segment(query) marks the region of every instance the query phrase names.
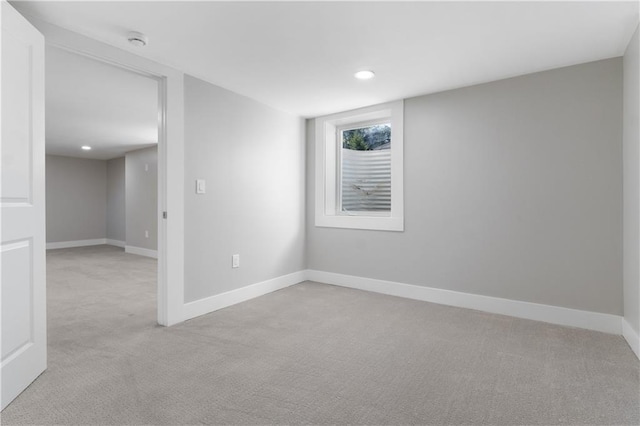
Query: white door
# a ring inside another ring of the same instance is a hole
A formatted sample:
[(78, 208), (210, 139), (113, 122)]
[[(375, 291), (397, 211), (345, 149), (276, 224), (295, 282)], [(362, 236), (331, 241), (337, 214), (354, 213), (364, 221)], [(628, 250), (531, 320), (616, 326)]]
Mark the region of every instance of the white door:
[(2, 410), (46, 369), (45, 218), (45, 180), (44, 127), (44, 37), (6, 2), (1, 1), (1, 74), (0, 213), (1, 230), (0, 239), (0, 310), (1, 347), (0, 376), (1, 386), (0, 393)]

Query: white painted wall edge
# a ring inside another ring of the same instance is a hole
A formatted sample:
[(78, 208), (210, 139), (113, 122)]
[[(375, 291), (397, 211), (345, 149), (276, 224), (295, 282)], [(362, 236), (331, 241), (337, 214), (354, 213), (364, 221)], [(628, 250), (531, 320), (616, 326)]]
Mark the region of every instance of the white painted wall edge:
[(158, 254), (157, 250), (153, 250), (144, 248), (137, 247), (135, 246), (125, 245), (124, 247), (125, 249), (126, 254), (127, 253), (144, 256), (157, 259), (158, 258)]
[(104, 238), (95, 239), (79, 240), (72, 241), (54, 242), (46, 243), (46, 250), (55, 249), (66, 248), (79, 247), (99, 245), (107, 244), (107, 240)]
[(619, 335), (622, 335), (622, 316), (607, 314), (513, 300), (465, 293), (447, 290), (340, 274), (312, 270), (308, 270), (305, 277), (309, 280), (329, 284), (418, 300), (498, 314), (550, 323), (581, 328)]
[(110, 239), (106, 239), (106, 244), (119, 247), (124, 248), (126, 244), (124, 241)]
[(640, 359), (640, 336), (638, 335), (624, 317), (622, 320), (622, 334), (636, 356)]
[(300, 271), (271, 279), (230, 291), (184, 304), (184, 320), (191, 319), (230, 306), (282, 289), (306, 280), (306, 271)]

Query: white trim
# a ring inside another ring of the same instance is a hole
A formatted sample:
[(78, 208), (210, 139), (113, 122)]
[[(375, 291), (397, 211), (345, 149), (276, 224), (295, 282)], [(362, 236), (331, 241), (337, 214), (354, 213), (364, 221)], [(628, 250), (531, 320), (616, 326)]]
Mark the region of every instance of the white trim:
[(627, 321), (624, 317), (622, 320), (622, 334), (625, 339), (638, 359), (640, 359), (640, 338), (639, 336)]
[(127, 51), (51, 24), (34, 17), (28, 18), (45, 37), (47, 44), (65, 49), (158, 79), (160, 88), (159, 101), (163, 107), (160, 112), (160, 136), (158, 146), (158, 202), (160, 218), (164, 211), (168, 211), (168, 218), (158, 220), (158, 274), (157, 319), (159, 324), (169, 326), (183, 321), (184, 293), (184, 108), (184, 74), (180, 71), (147, 59)]
[[(395, 231), (404, 231), (403, 170), (403, 155), (404, 100), (392, 102), (359, 109), (315, 118), (315, 226), (322, 227)], [(356, 215), (350, 216), (338, 214), (337, 198), (338, 154), (337, 128), (348, 124), (366, 122), (380, 119), (387, 119), (391, 124), (392, 132), (391, 155), (391, 211), (390, 216), (372, 216)]]
[(107, 240), (104, 238), (95, 239), (79, 240), (72, 241), (54, 242), (46, 243), (46, 249), (48, 250), (55, 249), (68, 248), (89, 246), (102, 245), (107, 244)]
[(125, 241), (116, 240), (112, 239), (106, 239), (106, 244), (118, 247), (124, 248), (126, 244)]
[(374, 279), (313, 270), (308, 270), (306, 276), (308, 280), (357, 289), (412, 299), (482, 311), (492, 313), (574, 327), (621, 335), (622, 331), (622, 321), (620, 316), (561, 307), (458, 292), (447, 290)]
[(306, 271), (300, 271), (247, 286), (203, 299), (184, 304), (184, 321), (193, 318), (230, 306), (291, 286), (297, 284), (306, 280)]
[(125, 246), (125, 251), (126, 253), (149, 257), (157, 259), (158, 258), (158, 254), (157, 250), (153, 250), (134, 246), (126, 245)]
[(312, 281), (428, 302), (452, 306), (567, 326), (575, 327), (624, 336), (637, 354), (639, 349), (638, 337), (621, 316), (513, 300), (400, 283), (313, 270), (304, 270), (244, 287), (224, 293), (184, 304), (184, 321), (230, 306), (306, 281)]
[(117, 240), (102, 238), (98, 239), (77, 240), (73, 241), (51, 242), (46, 244), (46, 249), (48, 250), (53, 249), (68, 248), (89, 246), (102, 245), (110, 245), (125, 248), (125, 242)]

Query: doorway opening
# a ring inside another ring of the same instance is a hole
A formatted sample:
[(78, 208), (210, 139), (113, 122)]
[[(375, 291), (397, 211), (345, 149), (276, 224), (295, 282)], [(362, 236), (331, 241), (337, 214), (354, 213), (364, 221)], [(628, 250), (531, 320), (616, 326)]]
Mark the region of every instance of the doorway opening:
[[(161, 78), (55, 45), (46, 45), (45, 98), (46, 124), (45, 129), (46, 164), (47, 277), (50, 345), (87, 333), (81, 337), (106, 336), (111, 328), (154, 326), (159, 315), (159, 294), (162, 269), (158, 267), (159, 243), (162, 237), (161, 203), (162, 175), (157, 155), (163, 140), (164, 97)], [(82, 324), (82, 334), (72, 324)]]

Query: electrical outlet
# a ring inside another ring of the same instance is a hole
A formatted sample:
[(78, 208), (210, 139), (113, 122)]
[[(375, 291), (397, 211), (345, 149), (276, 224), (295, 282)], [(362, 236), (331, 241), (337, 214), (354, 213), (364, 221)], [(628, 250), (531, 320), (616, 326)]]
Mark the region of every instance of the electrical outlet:
[(145, 230), (145, 238), (149, 238), (149, 231), (147, 230)]
[(240, 264), (240, 259), (239, 254), (235, 254), (233, 255), (232, 256), (232, 268), (238, 268)]

